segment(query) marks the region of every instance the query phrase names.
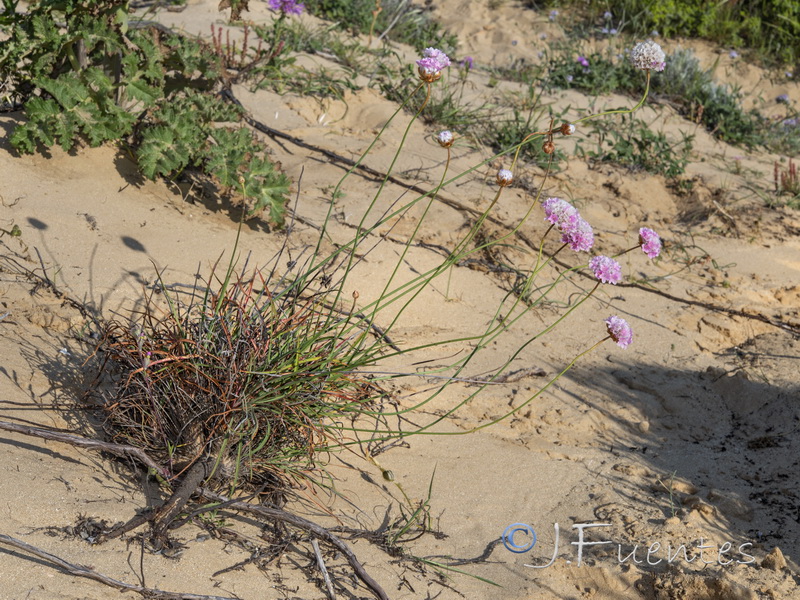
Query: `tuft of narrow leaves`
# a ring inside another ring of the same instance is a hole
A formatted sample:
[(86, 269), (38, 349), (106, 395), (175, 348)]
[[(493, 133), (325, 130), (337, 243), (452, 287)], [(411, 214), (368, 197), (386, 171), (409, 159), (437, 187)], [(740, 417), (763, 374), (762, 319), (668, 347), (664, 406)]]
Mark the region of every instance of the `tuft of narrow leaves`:
[(260, 490), (277, 498), (292, 479), (311, 478), (321, 456), (341, 442), (341, 422), (358, 417), (375, 399), (374, 384), (355, 373), (359, 360), (352, 360), (362, 335), (346, 335), (348, 316), (334, 317), (319, 293), (309, 289), (269, 289), (269, 279), (260, 272), (236, 276), (229, 270), (225, 277), (182, 298), (162, 287), (163, 294), (151, 295), (135, 323), (109, 322), (101, 346), (115, 379), (102, 404), (106, 428), (113, 441), (140, 447), (161, 464), (170, 477), (179, 477), (198, 462), (206, 464), (212, 486), (233, 491), (241, 489)]

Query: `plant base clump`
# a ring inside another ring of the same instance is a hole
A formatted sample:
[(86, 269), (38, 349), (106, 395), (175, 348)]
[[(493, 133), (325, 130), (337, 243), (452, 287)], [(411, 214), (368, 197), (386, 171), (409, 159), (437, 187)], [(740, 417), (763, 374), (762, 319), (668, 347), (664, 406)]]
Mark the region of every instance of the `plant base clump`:
[(203, 476), (213, 487), (233, 492), (244, 489), (279, 497), (292, 481), (314, 479), (321, 455), (338, 445), (341, 439), (340, 422), (365, 410), (373, 396), (370, 382), (352, 371), (359, 358), (353, 341), (340, 335), (348, 319), (322, 305), (319, 296), (286, 292), (276, 293), (267, 289), (267, 279), (258, 271), (254, 276), (231, 278), (229, 273), (216, 292), (195, 290), (186, 301), (165, 292), (166, 308), (157, 308), (157, 296), (150, 296), (137, 324), (111, 322), (106, 329), (102, 348), (116, 375), (112, 392), (104, 394), (105, 428), (114, 442), (139, 447), (161, 464), (170, 479), (182, 480), (190, 469), (203, 464)]

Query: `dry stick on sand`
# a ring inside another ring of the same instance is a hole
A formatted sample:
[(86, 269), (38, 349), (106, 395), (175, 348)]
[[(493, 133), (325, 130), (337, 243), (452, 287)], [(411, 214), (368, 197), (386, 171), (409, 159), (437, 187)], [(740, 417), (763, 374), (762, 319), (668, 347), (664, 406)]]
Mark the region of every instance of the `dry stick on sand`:
[(26, 552), (62, 568), (72, 575), (89, 578), (122, 591), (135, 591), (147, 598), (162, 600), (236, 600), (229, 597), (202, 595), (187, 593), (169, 592), (126, 583), (101, 574), (87, 567), (70, 563), (41, 549), (6, 535), (0, 533), (0, 543)]
[(31, 426), (25, 426), (10, 422), (0, 421), (0, 430), (4, 430), (41, 438), (65, 443), (84, 448), (100, 451), (105, 451), (120, 457), (136, 458), (143, 464), (165, 478), (169, 478), (169, 474), (143, 451), (137, 447), (105, 442)]
[[(389, 600), (384, 590), (365, 570), (355, 555), (345, 543), (325, 528), (303, 518), (280, 509), (258, 506), (242, 501), (227, 498), (205, 488), (199, 487), (199, 483), (185, 487), (184, 493), (191, 487), (190, 495), (196, 492), (210, 500), (223, 503), (226, 507), (286, 523), (304, 530), (336, 547), (347, 559), (355, 573), (379, 600)], [(160, 473), (167, 474), (157, 463), (139, 448), (94, 440), (52, 431), (41, 428), (0, 421), (0, 429), (40, 438), (58, 441), (81, 447), (108, 452), (120, 456), (130, 456), (138, 459), (144, 464)], [(136, 527), (168, 513), (170, 519), (156, 524), (162, 534), (173, 518), (174, 507), (169, 500), (164, 506), (143, 518), (133, 518), (126, 526), (135, 523)], [(214, 598), (203, 596), (156, 596), (166, 598)], [(116, 537), (114, 530), (104, 537)], [(184, 479), (196, 480), (188, 475)], [(182, 485), (173, 497), (181, 492)], [(133, 589), (139, 586), (132, 586), (126, 589)]]
[[(220, 502), (233, 509), (251, 513), (272, 520), (278, 520), (305, 530), (335, 546), (347, 559), (356, 574), (369, 589), (381, 600), (390, 600), (381, 587), (365, 570), (349, 547), (341, 540), (325, 528), (303, 518), (280, 509), (256, 505), (245, 502), (230, 499), (205, 488), (199, 488), (199, 493), (207, 499), (216, 502)], [(210, 506), (209, 510), (215, 508)]]

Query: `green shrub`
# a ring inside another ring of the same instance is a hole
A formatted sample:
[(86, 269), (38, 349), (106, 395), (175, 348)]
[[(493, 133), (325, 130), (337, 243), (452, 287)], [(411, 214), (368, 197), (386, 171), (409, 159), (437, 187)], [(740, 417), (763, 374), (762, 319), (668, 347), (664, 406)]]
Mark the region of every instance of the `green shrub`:
[[(436, 21), (432, 19), (425, 9), (403, 0), (387, 0), (380, 2), (373, 0), (306, 0), (305, 5), (307, 10), (314, 15), (324, 19), (337, 22), (356, 32), (379, 34), (388, 30), (387, 37), (395, 41), (408, 44), (420, 50), (428, 46), (434, 46), (450, 54), (458, 47), (458, 37), (444, 30)], [(375, 16), (374, 12), (379, 5), (381, 10)]]
[(668, 179), (675, 179), (684, 173), (693, 147), (693, 135), (682, 133), (682, 141), (671, 144), (662, 131), (652, 131), (645, 120), (623, 117), (621, 123), (614, 123), (608, 120), (593, 121), (590, 135), (597, 134), (597, 149), (585, 151), (585, 155), (594, 160), (613, 162), (637, 170), (642, 170), (661, 175)]
[[(241, 191), (254, 214), (268, 208), (270, 221), (282, 223), (289, 182), (264, 155), (265, 148), (252, 137), (236, 133), (226, 136), (219, 128), (220, 124), (240, 120), (241, 112), (212, 93), (220, 75), (215, 54), (194, 40), (167, 35), (129, 23), (128, 4), (105, 0), (43, 0), (31, 7), (28, 13), (17, 12), (17, 1), (6, 0), (0, 31), (9, 37), (0, 56), (0, 78), (11, 82), (10, 99), (23, 107), (27, 121), (16, 127), (9, 139), (16, 150), (28, 153), (58, 144), (67, 151), (84, 141), (94, 147), (109, 141), (128, 144), (145, 177), (175, 177), (188, 167), (197, 167), (218, 180), (225, 189)], [(221, 152), (240, 161), (220, 177), (214, 168)]]

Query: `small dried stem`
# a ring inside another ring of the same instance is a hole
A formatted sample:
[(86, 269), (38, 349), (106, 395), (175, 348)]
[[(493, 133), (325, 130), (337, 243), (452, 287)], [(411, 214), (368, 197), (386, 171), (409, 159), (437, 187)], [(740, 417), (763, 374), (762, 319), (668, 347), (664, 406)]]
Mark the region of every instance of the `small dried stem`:
[(70, 563), (41, 549), (6, 535), (0, 533), (0, 543), (21, 550), (62, 568), (72, 575), (92, 579), (119, 590), (136, 592), (149, 599), (168, 600), (236, 600), (229, 597), (202, 595), (187, 593), (169, 592), (126, 583), (112, 578), (97, 572), (87, 567)]

